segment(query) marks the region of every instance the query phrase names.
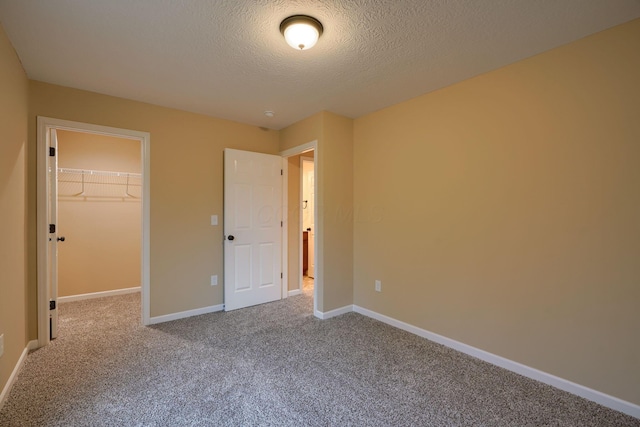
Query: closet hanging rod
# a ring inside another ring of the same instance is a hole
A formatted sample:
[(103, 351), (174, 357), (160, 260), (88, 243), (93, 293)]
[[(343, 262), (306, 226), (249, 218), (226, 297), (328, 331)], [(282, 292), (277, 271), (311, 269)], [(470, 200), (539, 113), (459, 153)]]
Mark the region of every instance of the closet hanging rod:
[(85, 169), (58, 168), (57, 171), (59, 173), (80, 174), (85, 175), (106, 176), (115, 177), (132, 177), (136, 178), (141, 177), (140, 173), (121, 172), (115, 171), (105, 171)]

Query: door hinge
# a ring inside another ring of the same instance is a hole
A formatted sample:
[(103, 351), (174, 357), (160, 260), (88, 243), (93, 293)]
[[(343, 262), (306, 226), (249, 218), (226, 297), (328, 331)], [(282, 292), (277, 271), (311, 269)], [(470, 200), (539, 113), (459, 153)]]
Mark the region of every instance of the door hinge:
[(54, 224), (49, 224), (49, 233), (55, 233), (56, 231), (56, 225)]
[(283, 221), (281, 221), (281, 227), (283, 227)]
[(283, 277), (283, 273), (281, 271), (281, 280)]
[(56, 301), (54, 300), (50, 300), (50, 310), (55, 310), (56, 308)]
[(49, 147), (49, 156), (53, 157), (54, 155), (55, 157), (55, 147)]
[(283, 169), (281, 169), (281, 177), (283, 174)]

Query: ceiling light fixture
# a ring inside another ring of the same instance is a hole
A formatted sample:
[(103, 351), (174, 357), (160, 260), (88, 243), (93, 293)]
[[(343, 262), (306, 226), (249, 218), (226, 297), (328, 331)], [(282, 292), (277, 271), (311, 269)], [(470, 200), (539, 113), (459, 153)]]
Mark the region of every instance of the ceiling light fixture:
[(294, 15), (283, 20), (280, 25), (280, 30), (288, 44), (295, 49), (306, 50), (314, 46), (323, 32), (323, 25), (316, 19), (306, 15)]

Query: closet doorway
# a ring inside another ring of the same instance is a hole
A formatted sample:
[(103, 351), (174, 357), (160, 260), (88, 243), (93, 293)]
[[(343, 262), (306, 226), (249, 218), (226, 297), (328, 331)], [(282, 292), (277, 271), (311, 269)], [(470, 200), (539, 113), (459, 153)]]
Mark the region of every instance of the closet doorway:
[(38, 251), (38, 343), (41, 347), (57, 336), (58, 303), (137, 292), (142, 292), (142, 312), (143, 324), (148, 318), (148, 251), (149, 245), (148, 178), (148, 133), (139, 132), (39, 117), (38, 122)]
[(140, 141), (105, 135), (57, 129), (57, 170), (58, 234), (63, 235), (65, 240), (58, 246), (58, 303), (62, 302), (115, 295), (140, 291), (141, 265), (141, 202), (142, 190)]

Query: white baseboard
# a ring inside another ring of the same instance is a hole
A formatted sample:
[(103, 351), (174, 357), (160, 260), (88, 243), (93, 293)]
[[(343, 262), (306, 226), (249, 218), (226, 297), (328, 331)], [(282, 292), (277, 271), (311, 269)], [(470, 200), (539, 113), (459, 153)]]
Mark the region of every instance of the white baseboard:
[(354, 305), (353, 311), (443, 345), (500, 367), (584, 398), (636, 418), (640, 418), (640, 406), (603, 393), (539, 370), (454, 340), (395, 319), (361, 307)]
[(5, 400), (8, 396), (11, 389), (19, 373), (23, 366), (29, 351), (36, 348), (38, 343), (37, 340), (29, 341), (29, 342), (23, 351), (5, 385), (0, 394), (0, 409), (3, 407)]
[(70, 296), (58, 297), (58, 303), (70, 302), (74, 301), (113, 296), (127, 294), (131, 293), (140, 292), (141, 288), (139, 287), (128, 288), (115, 290), (90, 293), (74, 295)]
[(314, 315), (318, 318), (324, 320), (344, 314), (348, 313), (353, 311), (353, 307), (352, 305), (348, 305), (343, 307), (328, 311), (329, 312), (322, 312), (318, 310), (315, 310)]
[(222, 311), (224, 308), (224, 304), (222, 304), (196, 309), (165, 315), (153, 317), (149, 318), (149, 325), (161, 323), (176, 320), (199, 315)]
[(294, 290), (292, 290), (288, 291), (288, 295), (289, 297), (298, 295), (302, 294), (302, 290), (298, 289)]

